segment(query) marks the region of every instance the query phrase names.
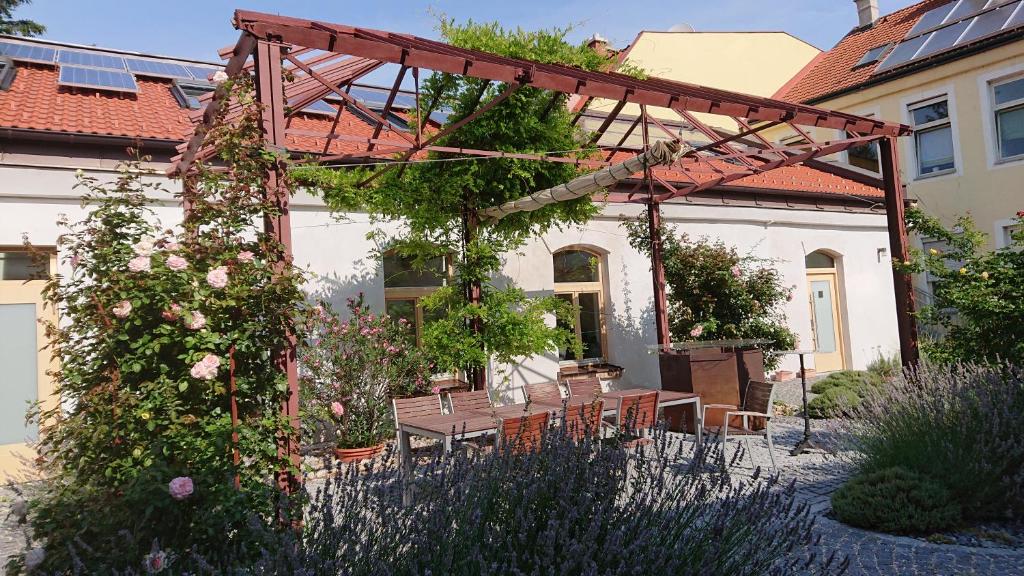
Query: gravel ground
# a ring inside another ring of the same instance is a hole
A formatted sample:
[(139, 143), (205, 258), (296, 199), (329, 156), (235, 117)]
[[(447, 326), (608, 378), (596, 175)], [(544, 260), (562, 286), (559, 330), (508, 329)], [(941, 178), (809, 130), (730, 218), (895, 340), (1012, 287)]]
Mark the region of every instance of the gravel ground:
[[(788, 452), (802, 438), (803, 420), (795, 417), (779, 417), (774, 419), (775, 457), (782, 479), (795, 481), (799, 498), (807, 502), (816, 516), (816, 531), (821, 537), (815, 552), (821, 554), (835, 553), (849, 558), (850, 566), (846, 573), (851, 576), (903, 575), (942, 576), (1024, 576), (1024, 550), (1016, 549), (975, 547), (952, 544), (933, 543), (920, 539), (879, 534), (846, 526), (828, 517), (830, 494), (841, 485), (849, 475), (849, 467), (842, 459), (821, 452), (792, 456)], [(0, 567), (8, 556), (21, 550), (25, 541), (22, 529), (8, 513), (16, 496), (8, 487), (0, 490)], [(732, 468), (735, 475), (751, 474), (756, 466), (768, 467), (767, 447), (762, 442), (752, 441), (751, 454)], [(799, 382), (782, 384), (780, 391), (786, 394), (799, 393)], [(820, 439), (829, 441), (822, 422), (811, 422)]]

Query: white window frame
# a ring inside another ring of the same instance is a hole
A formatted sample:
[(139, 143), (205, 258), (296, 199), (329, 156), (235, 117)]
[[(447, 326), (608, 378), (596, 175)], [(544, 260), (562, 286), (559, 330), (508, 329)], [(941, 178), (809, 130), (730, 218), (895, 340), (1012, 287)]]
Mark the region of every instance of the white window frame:
[[(868, 169), (857, 167), (851, 164), (848, 149), (838, 153), (842, 163), (852, 168), (863, 170), (872, 174), (881, 174), (881, 155), (879, 149), (878, 160), (878, 171), (872, 171)], [(861, 110), (853, 113), (859, 116), (867, 118), (879, 118), (881, 115), (880, 107), (873, 107), (873, 108)], [(838, 139), (847, 139), (849, 136), (844, 130), (836, 130)], [(869, 143), (878, 149), (879, 145), (877, 141), (873, 141)]]
[(1024, 63), (1019, 63), (1014, 65), (995, 70), (979, 75), (977, 80), (982, 110), (982, 125), (985, 142), (987, 162), (988, 167), (994, 169), (1010, 166), (1018, 166), (1024, 162), (1024, 154), (1004, 159), (1000, 157), (997, 128), (995, 118), (996, 110), (994, 96), (994, 86), (1004, 82), (1018, 79), (1024, 76)]
[(1011, 228), (1020, 225), (1016, 219), (1001, 219), (994, 222), (994, 234), (993, 238), (995, 247), (997, 249), (1005, 248), (1009, 246), (1011, 242), (1008, 233)]
[(913, 181), (921, 181), (961, 177), (963, 162), (960, 147), (956, 96), (953, 85), (949, 84), (906, 96), (901, 101), (901, 112), (903, 123), (916, 128), (913, 123), (912, 110), (944, 99), (947, 101), (948, 119), (950, 127), (954, 158), (954, 165), (953, 169), (921, 175), (917, 151), (917, 137), (905, 139), (905, 157), (912, 162), (913, 170), (908, 172), (913, 173)]

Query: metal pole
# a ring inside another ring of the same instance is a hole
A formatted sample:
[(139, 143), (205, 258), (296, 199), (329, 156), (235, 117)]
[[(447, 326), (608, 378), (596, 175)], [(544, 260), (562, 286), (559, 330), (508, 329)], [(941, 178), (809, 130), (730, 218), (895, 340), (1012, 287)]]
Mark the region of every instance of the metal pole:
[[(883, 177), (888, 233), (892, 258), (901, 263), (908, 261), (907, 234), (904, 215), (904, 204), (903, 191), (899, 171), (898, 154), (894, 136), (879, 140), (879, 148)], [(916, 305), (911, 275), (900, 271), (893, 267), (893, 277), (901, 355), (903, 366), (915, 365), (919, 360), (918, 338), (917, 327), (914, 317)]]
[(806, 451), (810, 450), (819, 449), (812, 439), (810, 427), (810, 418), (808, 410), (808, 399), (807, 382), (805, 364), (805, 354), (802, 352), (797, 352), (799, 357), (802, 391), (802, 399), (804, 422), (804, 434), (802, 440), (796, 444), (791, 451), (791, 455), (796, 456)]
[[(652, 271), (654, 309), (657, 341), (663, 351), (668, 350), (671, 340), (667, 315), (667, 302), (663, 255), (663, 246), (661, 234), (661, 222), (660, 205), (655, 201), (651, 168), (648, 167), (645, 172), (649, 195), (648, 204), (648, 219), (650, 248)], [(644, 153), (650, 149), (649, 127), (646, 106), (641, 105), (641, 126), (643, 147)]]
[[(281, 63), (282, 45), (265, 41), (258, 41), (255, 57), (257, 99), (263, 107), (262, 113), (264, 138), (268, 148), (281, 152), (285, 151), (285, 106)], [(294, 471), (302, 470), (298, 443), (300, 422), (298, 412), (298, 384), (296, 350), (297, 342), (295, 334), (288, 334), (288, 343), (283, 349), (276, 351), (276, 362), (279, 369), (287, 375), (288, 395), (282, 403), (282, 416), (289, 421), (292, 430), (283, 432), (278, 449), (281, 456), (289, 460), (292, 468), (279, 471), (276, 475), (278, 486), (288, 494), (300, 490), (301, 476)], [(283, 162), (279, 162), (265, 174), (265, 194), (275, 205), (277, 213), (264, 216), (264, 228), (266, 233), (280, 242), (284, 250), (281, 260), (275, 263), (276, 270), (282, 274), (292, 258), (292, 244), (289, 209), (290, 194), (285, 179), (286, 168)]]

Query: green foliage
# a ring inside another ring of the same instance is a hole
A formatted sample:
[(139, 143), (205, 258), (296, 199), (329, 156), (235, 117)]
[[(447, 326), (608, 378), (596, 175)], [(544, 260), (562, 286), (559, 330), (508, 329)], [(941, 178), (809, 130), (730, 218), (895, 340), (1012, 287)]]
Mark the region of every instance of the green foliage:
[(316, 443), (328, 442), (339, 448), (357, 448), (377, 445), (389, 437), (394, 429), (391, 401), (393, 397), (404, 397), (426, 392), (431, 370), (422, 352), (415, 345), (415, 337), (405, 319), (395, 321), (386, 315), (376, 315), (365, 305), (361, 295), (348, 300), (349, 317), (342, 321), (327, 303), (322, 303), (310, 309), (303, 321), (304, 339), (299, 348), (301, 408), (305, 432), (310, 432), (305, 441)]
[[(60, 406), (34, 414), (41, 427), (41, 472), (47, 479), (29, 505), (33, 538), (47, 547), (46, 570), (68, 571), (70, 545), (87, 546), (99, 556), (141, 559), (156, 538), (178, 549), (216, 550), (257, 545), (246, 539), (252, 517), (273, 517), (273, 499), (267, 478), (289, 464), (278, 456), (277, 443), (291, 428), (279, 415), (288, 384), (270, 351), (283, 349), (294, 331), (293, 312), (302, 305), (301, 276), (287, 265), (276, 267), (284, 248), (258, 226), (264, 213), (276, 214), (274, 206), (262, 198), (261, 176), (278, 158), (262, 148), (260, 112), (251, 103), (249, 85), (239, 87), (240, 102), (248, 103), (235, 127), (216, 126), (207, 135), (233, 174), (229, 181), (204, 170), (199, 176), (192, 211), (181, 232), (163, 229), (148, 206), (147, 195), (159, 187), (146, 180), (140, 163), (125, 163), (112, 184), (79, 174), (85, 205), (93, 207), (82, 222), (70, 225), (58, 244), (72, 270), (70, 276), (53, 278), (45, 294), (58, 308), (61, 324), (49, 326), (50, 344), (61, 368), (53, 374)], [(234, 465), (229, 386), (231, 373), (237, 387), (239, 465)], [(195, 491), (180, 500), (172, 497), (168, 482), (177, 477), (191, 478)], [(240, 489), (231, 480), (238, 474)]]
[(829, 389), (836, 388), (846, 388), (854, 392), (859, 396), (864, 396), (873, 389), (880, 387), (883, 383), (882, 378), (875, 373), (868, 371), (857, 371), (850, 370), (835, 372), (816, 382), (811, 386), (811, 391), (817, 394), (823, 393)]
[(1024, 377), (1019, 368), (1009, 364), (964, 364), (942, 365), (923, 363), (914, 370), (891, 381), (879, 393), (865, 397), (842, 423), (861, 471), (867, 473), (900, 466), (942, 483), (968, 519), (998, 519), (1024, 514), (1024, 412)]
[[(900, 269), (917, 273), (926, 271), (936, 280), (932, 304), (921, 309), (920, 318), (925, 324), (937, 328), (942, 338), (924, 344), (925, 353), (932, 360), (945, 363), (957, 361), (995, 361), (999, 359), (1015, 359), (1024, 357), (1024, 226), (1013, 235), (1011, 245), (994, 251), (987, 250), (987, 236), (977, 229), (970, 217), (959, 217), (954, 230), (946, 229), (935, 219), (918, 210), (907, 212), (908, 227), (919, 235), (943, 242), (949, 247), (944, 250), (932, 250), (927, 253), (915, 253), (911, 262), (895, 265)], [(1017, 214), (1017, 223), (1024, 223), (1024, 211)]]
[(14, 11), (19, 7), (25, 5), (30, 4), (32, 0), (0, 0), (0, 34), (20, 36), (37, 36), (46, 32), (46, 27), (34, 21), (26, 19), (15, 19), (13, 15)]
[[(440, 319), (436, 327), (425, 327), (424, 344), (440, 369), (478, 369), (491, 357), (504, 359), (547, 352), (570, 344), (565, 331), (547, 326), (540, 312), (558, 308), (551, 298), (534, 301), (514, 286), (498, 287), (490, 282), (500, 271), (502, 254), (518, 250), (527, 240), (549, 230), (584, 223), (598, 210), (589, 197), (557, 203), (532, 212), (518, 212), (495, 222), (475, 223), (475, 212), (576, 178), (581, 172), (574, 164), (506, 158), (459, 158), (452, 153), (430, 152), (410, 163), (373, 170), (365, 168), (306, 167), (293, 172), (293, 179), (321, 196), (334, 211), (364, 210), (382, 219), (403, 222), (403, 232), (387, 241), (388, 246), (421, 261), (439, 254), (454, 256), (455, 288), (442, 291), (429, 305)], [(594, 149), (579, 143), (588, 141), (574, 126), (563, 95), (525, 85), (477, 118), (436, 142), (437, 146), (458, 147), (586, 158)], [(439, 27), (442, 38), (453, 45), (548, 63), (566, 64), (589, 70), (608, 70), (614, 63), (584, 46), (568, 44), (564, 28), (532, 32), (505, 29), (497, 24), (457, 23), (442, 17)], [(423, 82), (420, 99), (424, 120), (440, 106), (450, 110), (448, 125), (463, 119), (510, 87), (506, 84), (447, 74), (434, 74)], [(483, 283), (483, 301), (479, 306), (469, 303), (469, 286)], [(466, 333), (472, 320), (479, 320), (480, 335)]]
[[(778, 365), (780, 358), (771, 354), (771, 350), (786, 350), (795, 347), (796, 335), (787, 328), (783, 305), (792, 298), (793, 287), (783, 287), (781, 274), (772, 266), (772, 261), (739, 254), (736, 248), (704, 238), (692, 240), (685, 234), (677, 235), (674, 230), (665, 228), (660, 231), (663, 245), (665, 274), (668, 291), (670, 329), (673, 341), (752, 339), (765, 339), (771, 342), (761, 346), (765, 351), (765, 366), (769, 371)], [(625, 224), (631, 246), (650, 257), (649, 229), (646, 216)]]
[(844, 415), (852, 408), (860, 403), (862, 398), (856, 391), (841, 386), (827, 389), (809, 401), (807, 407), (808, 415), (812, 418), (831, 418)]
[(875, 375), (882, 380), (889, 380), (901, 374), (902, 370), (902, 365), (898, 353), (891, 356), (884, 356), (880, 355), (867, 366), (867, 371)]
[(902, 467), (892, 467), (858, 475), (839, 488), (832, 496), (832, 507), (838, 518), (843, 522), (857, 527), (899, 534), (924, 534), (956, 527), (962, 520), (959, 504), (941, 483)]

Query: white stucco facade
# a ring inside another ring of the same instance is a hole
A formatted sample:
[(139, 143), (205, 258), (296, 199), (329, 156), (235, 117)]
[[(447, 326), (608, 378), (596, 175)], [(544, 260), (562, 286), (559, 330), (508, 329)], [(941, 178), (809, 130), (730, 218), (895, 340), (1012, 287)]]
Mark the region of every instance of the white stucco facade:
[[(899, 351), (885, 213), (681, 203), (663, 206), (664, 222), (693, 237), (707, 236), (737, 246), (741, 252), (775, 260), (787, 284), (796, 286), (794, 298), (786, 307), (787, 320), (805, 347), (812, 343), (804, 254), (824, 249), (837, 259), (840, 309), (847, 367), (863, 368), (876, 357)], [(599, 216), (583, 227), (547, 234), (506, 257), (502, 274), (531, 294), (549, 294), (554, 288), (551, 253), (568, 246), (584, 246), (604, 255), (606, 302), (607, 360), (626, 369), (617, 386), (660, 386), (657, 357), (648, 353), (648, 346), (655, 343), (650, 261), (630, 247), (620, 220), (637, 216), (640, 205), (607, 205)], [(0, 246), (20, 246), (24, 234), (36, 246), (55, 246), (60, 230), (56, 223), (61, 214), (74, 221), (84, 215), (75, 186), (74, 169), (81, 168), (98, 177), (113, 177), (113, 160), (69, 157), (57, 151), (17, 155), (8, 150), (0, 155)], [(341, 220), (328, 213), (317, 200), (300, 193), (293, 201), (291, 221), (296, 264), (311, 271), (310, 293), (327, 298), (340, 307), (345, 298), (362, 291), (373, 308), (383, 309), (384, 291), (381, 264), (372, 257), (374, 246), (366, 235), (374, 228), (365, 214), (352, 214)], [(518, 366), (491, 366), (491, 379), (498, 397), (506, 396), (525, 382), (551, 380), (558, 372), (557, 355), (526, 359)], [(154, 210), (165, 226), (179, 222), (182, 208), (169, 195), (154, 197)], [(788, 358), (782, 368), (795, 369), (796, 358)], [(167, 181), (167, 189), (178, 189), (178, 182)]]

